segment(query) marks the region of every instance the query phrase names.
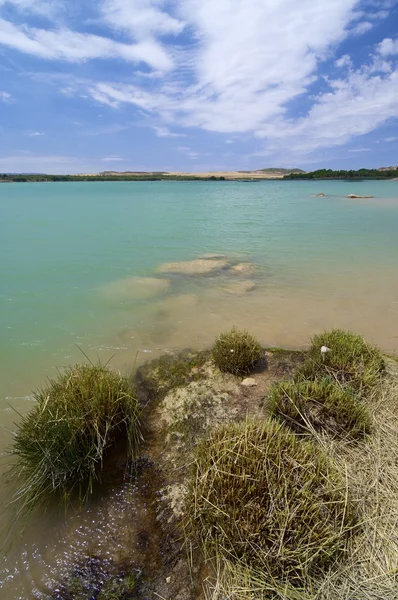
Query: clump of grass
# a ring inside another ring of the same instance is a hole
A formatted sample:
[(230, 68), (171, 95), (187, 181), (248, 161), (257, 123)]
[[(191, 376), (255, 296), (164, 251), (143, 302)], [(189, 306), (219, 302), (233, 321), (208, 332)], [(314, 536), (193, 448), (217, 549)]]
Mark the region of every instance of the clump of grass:
[(264, 355), (264, 351), (260, 343), (246, 331), (233, 328), (232, 329), (220, 335), (216, 341), (212, 351), (213, 358), (216, 365), (221, 371), (230, 373), (234, 375), (247, 375), (261, 359)]
[(47, 500), (56, 492), (66, 504), (75, 495), (83, 503), (92, 491), (93, 483), (101, 479), (101, 472), (106, 453), (122, 436), (126, 437), (128, 458), (133, 458), (139, 439), (138, 402), (131, 392), (129, 383), (116, 373), (100, 365), (76, 365), (58, 374), (57, 378), (49, 381), (47, 385), (34, 394), (35, 405), (17, 426), (11, 453), (16, 460), (11, 472), (20, 484), (15, 498), (22, 502), (23, 510), (30, 510), (38, 503)]
[(207, 555), (235, 562), (238, 566), (261, 571), (264, 577), (292, 583), (298, 582), (309, 573), (319, 573), (344, 551), (356, 521), (356, 511), (348, 496), (345, 482), (329, 460), (312, 442), (299, 438), (275, 421), (248, 422), (230, 424), (215, 430), (210, 438), (199, 445), (196, 454), (196, 469), (188, 503), (189, 526), (200, 540)]
[(361, 403), (350, 388), (341, 388), (335, 381), (328, 379), (321, 379), (312, 381), (282, 382), (273, 386), (270, 397), (270, 409), (272, 414), (290, 427), (294, 432), (301, 433), (309, 430), (324, 431), (336, 437), (343, 437), (360, 438), (371, 431), (371, 420), (368, 408)]
[[(383, 374), (385, 370), (385, 361), (379, 348), (369, 343), (362, 337), (351, 332), (338, 329), (316, 335), (311, 341), (311, 346), (308, 359), (298, 372), (298, 377), (309, 379), (325, 376), (330, 376), (343, 385), (349, 385), (360, 392), (366, 392), (380, 383)], [(329, 349), (325, 354), (321, 353), (322, 345)]]

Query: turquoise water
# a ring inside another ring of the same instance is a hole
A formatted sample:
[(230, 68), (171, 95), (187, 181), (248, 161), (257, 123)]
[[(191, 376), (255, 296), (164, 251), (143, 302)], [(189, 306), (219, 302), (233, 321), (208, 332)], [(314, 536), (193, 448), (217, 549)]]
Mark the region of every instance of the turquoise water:
[[(0, 184), (0, 452), (3, 458), (16, 415), (11, 406), (24, 414), (32, 404), (31, 391), (61, 366), (83, 358), (82, 350), (92, 359), (99, 358), (124, 371), (132, 370), (133, 363), (175, 348), (208, 346), (219, 332), (233, 324), (250, 329), (265, 345), (304, 346), (312, 334), (324, 328), (337, 326), (355, 329), (390, 351), (398, 351), (398, 182), (321, 182), (268, 181), (252, 183), (224, 182), (185, 182), (14, 184)], [(30, 599), (49, 577), (46, 565), (51, 564), (52, 577), (68, 552), (56, 543), (65, 521), (52, 524), (53, 542), (47, 540), (45, 520), (37, 517), (28, 537), (22, 539), (0, 569), (0, 597)], [(159, 274), (158, 269), (163, 262), (192, 260), (207, 253), (221, 253), (232, 263), (249, 262), (256, 266), (253, 273), (243, 275), (220, 272), (211, 277), (184, 277)], [(347, 200), (347, 194), (375, 195), (375, 199)], [(0, 514), (0, 526), (7, 524), (8, 515)], [(0, 503), (6, 499), (6, 488), (0, 488)], [(87, 524), (87, 540), (94, 536)], [(326, 198), (314, 197), (322, 191)]]
[[(150, 310), (155, 301), (110, 300), (99, 289), (113, 282), (134, 276), (152, 276), (160, 263), (192, 259), (208, 252), (221, 252), (255, 262), (262, 270), (268, 298), (282, 294), (297, 298), (297, 321), (301, 319), (298, 301), (313, 288), (318, 298), (325, 289), (325, 310), (330, 305), (326, 297), (341, 292), (354, 299), (366, 279), (382, 280), (383, 287), (375, 296), (390, 294), (392, 302), (397, 300), (390, 278), (398, 267), (398, 182), (268, 182), (254, 183), (185, 182), (17, 184), (1, 184), (0, 189), (0, 235), (1, 267), (0, 312), (1, 394), (11, 397), (28, 394), (30, 382), (35, 385), (56, 365), (62, 365), (79, 356), (77, 345), (92, 353), (131, 348), (133, 353), (138, 349), (128, 336), (120, 340), (121, 332), (140, 328), (147, 345), (151, 345), (149, 331), (162, 327), (162, 317)], [(168, 296), (194, 291), (200, 295), (207, 283), (190, 281), (176, 283)], [(351, 192), (376, 195), (377, 200), (347, 200), (344, 196)], [(393, 350), (394, 340), (375, 330), (376, 341)], [(291, 339), (284, 339), (288, 345), (303, 345), (307, 340), (292, 333)], [(328, 194), (327, 198), (312, 197), (320, 191)], [(382, 316), (375, 313), (373, 317), (376, 321)], [(214, 293), (211, 302), (218, 304)], [(364, 307), (369, 299), (362, 298)]]

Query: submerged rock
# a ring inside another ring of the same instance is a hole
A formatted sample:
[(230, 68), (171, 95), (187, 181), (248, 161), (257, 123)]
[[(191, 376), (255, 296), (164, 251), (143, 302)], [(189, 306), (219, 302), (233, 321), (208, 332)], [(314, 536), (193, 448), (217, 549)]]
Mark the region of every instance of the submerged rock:
[(240, 281), (236, 281), (226, 284), (223, 289), (228, 293), (234, 295), (240, 296), (244, 295), (248, 292), (252, 291), (256, 286), (254, 281), (248, 280), (244, 280)]
[(199, 257), (199, 259), (206, 260), (223, 260), (227, 259), (227, 256), (225, 254), (207, 253), (209, 254), (205, 254)]
[(175, 274), (192, 276), (199, 275), (209, 275), (227, 269), (229, 265), (228, 260), (218, 259), (195, 259), (197, 260), (188, 261), (165, 263), (158, 268), (158, 273), (171, 274)]
[(129, 278), (121, 279), (101, 288), (102, 293), (109, 299), (122, 301), (138, 299), (148, 299), (166, 293), (170, 287), (170, 281), (166, 279), (147, 277), (131, 277)]
[(325, 194), (323, 193), (319, 193), (314, 196), (318, 197), (325, 197)]
[(346, 197), (352, 199), (370, 198), (374, 198), (374, 196), (372, 195), (362, 195), (350, 194)]
[(253, 263), (247, 262), (242, 262), (244, 263), (239, 263), (231, 267), (231, 272), (235, 274), (243, 274), (248, 275), (253, 274), (255, 270), (255, 266)]

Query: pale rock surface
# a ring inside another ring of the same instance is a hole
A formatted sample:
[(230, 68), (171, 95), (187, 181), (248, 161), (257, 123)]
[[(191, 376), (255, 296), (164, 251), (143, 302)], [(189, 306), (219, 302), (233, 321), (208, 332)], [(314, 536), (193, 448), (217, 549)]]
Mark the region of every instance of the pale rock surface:
[(257, 382), (252, 378), (245, 378), (241, 383), (242, 386), (247, 387), (255, 387), (257, 386)]
[(146, 277), (130, 277), (113, 282), (101, 288), (102, 293), (108, 298), (112, 300), (118, 300), (122, 301), (138, 299), (145, 299), (152, 298), (167, 292), (170, 287), (170, 281), (166, 279)]
[(209, 275), (228, 268), (228, 261), (221, 259), (216, 260), (210, 259), (195, 259), (197, 260), (188, 261), (165, 263), (158, 268), (159, 273), (169, 274), (190, 275), (188, 276), (203, 275)]

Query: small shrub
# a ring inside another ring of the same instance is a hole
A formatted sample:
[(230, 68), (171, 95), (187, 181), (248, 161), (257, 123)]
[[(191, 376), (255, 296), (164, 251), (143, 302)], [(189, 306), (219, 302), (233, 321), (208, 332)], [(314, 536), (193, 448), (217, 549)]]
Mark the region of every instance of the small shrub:
[[(358, 391), (365, 392), (379, 383), (385, 370), (385, 362), (379, 348), (367, 342), (360, 336), (350, 332), (338, 329), (316, 335), (311, 341), (311, 346), (308, 359), (298, 372), (298, 378), (314, 379), (318, 377), (329, 376), (335, 379), (343, 385), (349, 385)], [(331, 350), (324, 354), (320, 352), (323, 345)]]
[(34, 394), (36, 402), (31, 411), (25, 416), (17, 427), (11, 453), (17, 458), (11, 472), (21, 484), (16, 496), (28, 511), (39, 501), (47, 500), (53, 492), (58, 492), (66, 503), (76, 492), (81, 502), (86, 500), (92, 489), (93, 482), (100, 479), (105, 454), (122, 435), (126, 437), (128, 458), (133, 457), (139, 438), (138, 403), (132, 394), (128, 382), (117, 374), (101, 366), (76, 365), (59, 374), (55, 380), (50, 380), (46, 386)]
[(244, 375), (249, 373), (255, 365), (264, 356), (264, 351), (259, 342), (247, 332), (233, 328), (229, 331), (220, 335), (216, 341), (212, 351), (213, 358), (216, 365), (221, 371), (230, 373), (236, 375)]
[(285, 423), (293, 430), (298, 433), (302, 433), (309, 428), (319, 431), (325, 431), (334, 436), (358, 438), (370, 432), (371, 426), (370, 415), (366, 407), (361, 404), (350, 389), (343, 389), (335, 382), (329, 379), (322, 379), (313, 381), (283, 382), (275, 385), (271, 392), (271, 401), (270, 405), (271, 413)]
[(328, 566), (344, 550), (351, 531), (356, 522), (356, 512), (347, 496), (344, 480), (319, 448), (310, 442), (299, 438), (274, 421), (249, 422), (227, 425), (213, 432), (212, 437), (199, 445), (196, 454), (196, 465), (187, 508), (189, 517), (188, 531), (193, 531), (203, 544), (206, 555), (235, 562), (248, 568), (262, 571), (264, 576), (290, 582), (299, 581), (308, 573), (316, 574)]

